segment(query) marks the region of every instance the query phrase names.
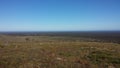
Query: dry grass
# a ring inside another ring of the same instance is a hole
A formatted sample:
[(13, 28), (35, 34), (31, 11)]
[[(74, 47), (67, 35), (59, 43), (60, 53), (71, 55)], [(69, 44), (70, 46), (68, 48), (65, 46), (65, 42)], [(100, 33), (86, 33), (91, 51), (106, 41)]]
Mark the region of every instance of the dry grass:
[(120, 67), (120, 51), (119, 53), (120, 48), (120, 44), (112, 43), (93, 42), (83, 41), (76, 39), (71, 40), (64, 37), (62, 38), (58, 37), (40, 36), (8, 36), (2, 35), (4, 36), (0, 36), (0, 68), (107, 68), (111, 67), (118, 68)]

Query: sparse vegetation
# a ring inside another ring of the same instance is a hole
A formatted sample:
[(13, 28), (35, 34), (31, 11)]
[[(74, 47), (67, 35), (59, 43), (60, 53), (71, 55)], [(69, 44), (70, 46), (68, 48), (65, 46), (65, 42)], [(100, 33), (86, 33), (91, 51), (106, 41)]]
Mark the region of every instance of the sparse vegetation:
[[(19, 36), (3, 35), (5, 36), (0, 36), (1, 37), (0, 40), (1, 44), (0, 45), (0, 68), (111, 68), (109, 67), (119, 68), (120, 66), (120, 51), (119, 53), (120, 48), (120, 44), (114, 43), (105, 42), (87, 41), (80, 39), (80, 36), (78, 40), (78, 38), (73, 38), (62, 36), (64, 37), (54, 36)], [(9, 43), (9, 46), (3, 46), (5, 43), (6, 40), (8, 45)], [(25, 41), (29, 39), (29, 38), (33, 40), (31, 41)]]

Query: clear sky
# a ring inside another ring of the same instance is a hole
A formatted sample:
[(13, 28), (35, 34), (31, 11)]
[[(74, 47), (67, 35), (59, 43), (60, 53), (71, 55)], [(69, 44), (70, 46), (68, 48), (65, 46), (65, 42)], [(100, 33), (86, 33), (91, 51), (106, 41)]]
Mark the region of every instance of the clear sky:
[(82, 31), (107, 30), (120, 30), (120, 0), (0, 0), (0, 31)]

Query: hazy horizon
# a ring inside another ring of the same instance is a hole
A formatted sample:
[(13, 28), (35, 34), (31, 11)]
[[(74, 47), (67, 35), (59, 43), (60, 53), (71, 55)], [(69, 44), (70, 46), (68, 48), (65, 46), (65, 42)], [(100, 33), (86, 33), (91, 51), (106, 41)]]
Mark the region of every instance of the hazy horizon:
[(120, 31), (120, 1), (118, 0), (0, 0), (0, 32), (4, 32), (27, 31)]

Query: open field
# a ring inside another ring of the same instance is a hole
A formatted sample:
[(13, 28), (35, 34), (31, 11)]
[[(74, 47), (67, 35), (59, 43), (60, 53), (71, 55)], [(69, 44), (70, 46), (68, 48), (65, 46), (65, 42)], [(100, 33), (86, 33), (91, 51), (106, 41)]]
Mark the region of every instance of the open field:
[(112, 35), (110, 33), (105, 35), (103, 34), (97, 34), (89, 33), (77, 34), (77, 35), (73, 33), (74, 34), (66, 33), (59, 34), (53, 33), (45, 33), (41, 34), (37, 33), (25, 33), (19, 34), (21, 33), (15, 33), (7, 34), (1, 33), (0, 36), (0, 68), (119, 68), (120, 66), (120, 43), (119, 45), (120, 38), (119, 40), (120, 35), (116, 33)]

